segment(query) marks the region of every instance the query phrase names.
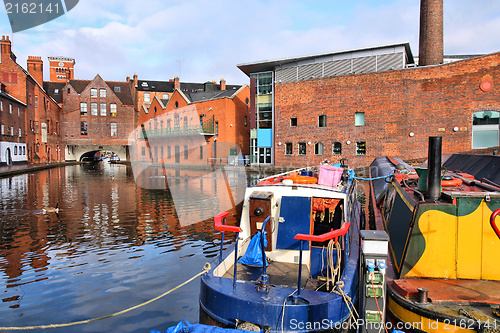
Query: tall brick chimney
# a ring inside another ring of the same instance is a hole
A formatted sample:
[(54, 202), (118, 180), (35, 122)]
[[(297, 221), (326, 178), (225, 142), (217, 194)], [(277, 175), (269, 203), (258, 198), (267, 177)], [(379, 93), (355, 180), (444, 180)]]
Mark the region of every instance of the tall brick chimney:
[(419, 66), (437, 65), (443, 63), (443, 0), (421, 0), (420, 19), (419, 53)]
[(2, 36), (2, 38), (0, 42), (1, 48), (1, 61), (3, 62), (8, 59), (11, 58), (11, 52), (12, 54), (11, 47), (11, 41), (9, 40), (9, 36)]
[(30, 74), (39, 84), (43, 86), (43, 62), (41, 58), (42, 57), (34, 56), (28, 56), (27, 65), (27, 69)]
[(223, 77), (220, 81), (220, 88), (221, 92), (222, 90), (226, 90), (226, 82), (224, 78)]
[(176, 76), (174, 78), (174, 89), (179, 89), (180, 87), (180, 83), (179, 78), (180, 77)]

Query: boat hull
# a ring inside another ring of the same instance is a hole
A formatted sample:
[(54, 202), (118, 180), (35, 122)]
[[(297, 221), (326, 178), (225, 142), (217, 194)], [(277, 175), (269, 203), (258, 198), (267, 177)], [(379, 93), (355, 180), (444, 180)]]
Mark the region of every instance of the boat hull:
[[(238, 322), (249, 322), (266, 329), (266, 332), (318, 332), (336, 330), (349, 329), (351, 325), (347, 321), (350, 315), (350, 310), (343, 296), (337, 293), (301, 289), (300, 298), (308, 302), (293, 302), (289, 296), (293, 294), (296, 289), (271, 285), (268, 292), (257, 292), (257, 284), (247, 281), (237, 281), (233, 288), (233, 279), (213, 276), (213, 270), (202, 276), (200, 292), (200, 323), (235, 328)], [(345, 267), (342, 281), (343, 285), (342, 289), (354, 305), (357, 301), (359, 252), (357, 236), (352, 238), (350, 255)], [(230, 257), (234, 250), (234, 246), (226, 251)], [(211, 267), (215, 267), (220, 262), (217, 258)], [(358, 231), (356, 226), (352, 231), (357, 235)]]

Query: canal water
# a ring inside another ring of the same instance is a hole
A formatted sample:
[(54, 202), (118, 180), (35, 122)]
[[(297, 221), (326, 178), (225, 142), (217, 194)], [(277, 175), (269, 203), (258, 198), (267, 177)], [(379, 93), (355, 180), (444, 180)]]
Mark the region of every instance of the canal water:
[[(213, 202), (214, 195), (204, 182), (190, 183), (188, 190), (207, 194), (205, 203), (190, 199), (189, 191), (175, 191), (187, 194), (183, 197), (168, 190), (145, 188), (137, 185), (130, 167), (105, 163), (51, 169), (0, 180), (0, 327), (19, 327), (69, 323), (106, 316), (147, 301), (178, 285), (201, 271), (205, 263), (217, 256), (221, 237), (213, 228), (213, 220), (205, 217), (219, 208)], [(85, 324), (61, 328), (35, 329), (30, 332), (148, 332), (155, 329), (161, 331), (185, 318), (192, 322), (198, 322), (198, 305), (199, 279), (150, 304), (117, 316)], [(231, 198), (235, 207), (231, 209), (228, 223), (235, 225), (239, 211), (237, 198)], [(239, 184), (254, 181), (244, 174), (230, 175), (230, 182), (239, 178)], [(173, 173), (179, 187), (193, 177)], [(59, 213), (42, 211), (57, 205)], [(227, 239), (224, 246), (229, 245), (233, 239)], [(182, 215), (178, 207), (182, 205)]]

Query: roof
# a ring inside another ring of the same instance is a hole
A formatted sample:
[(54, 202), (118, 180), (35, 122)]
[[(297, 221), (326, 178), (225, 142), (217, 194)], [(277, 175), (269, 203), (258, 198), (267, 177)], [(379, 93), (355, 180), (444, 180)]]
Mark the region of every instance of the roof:
[(350, 49), (338, 51), (293, 57), (289, 57), (272, 60), (268, 60), (246, 63), (237, 65), (238, 68), (248, 76), (252, 73), (255, 73), (267, 71), (272, 71), (277, 67), (292, 63), (297, 63), (301, 61), (310, 60), (317, 58), (332, 56), (332, 57), (336, 56), (345, 55), (351, 53), (359, 53), (364, 55), (365, 57), (367, 52), (373, 52), (378, 50), (391, 48), (400, 46), (404, 46), (408, 59), (408, 63), (413, 63), (414, 61), (409, 42), (403, 42), (399, 43), (375, 46), (362, 48)]
[(195, 103), (200, 102), (217, 99), (224, 98), (230, 98), (235, 94), (235, 90), (224, 90), (220, 91), (199, 92), (191, 93), (185, 93), (186, 97), (190, 100), (191, 103)]
[[(134, 101), (129, 83), (125, 82), (115, 81), (104, 81), (109, 87), (116, 95), (124, 105), (134, 105)], [(75, 90), (79, 95), (93, 80), (70, 80), (69, 83)]]
[[(168, 92), (173, 93), (175, 89), (174, 86), (174, 81), (165, 81), (143, 80), (137, 80), (137, 90), (140, 91)], [(180, 90), (186, 93), (190, 93), (199, 92), (205, 91), (205, 86), (208, 84), (212, 85), (213, 90), (220, 90), (220, 84), (215, 84), (209, 81), (205, 83), (199, 83), (179, 82)], [(240, 85), (226, 85), (226, 90), (236, 90), (240, 88)]]
[(162, 81), (142, 80), (138, 80), (137, 89), (139, 91), (144, 91), (173, 92), (174, 90), (174, 82), (172, 81)]
[(63, 102), (63, 96), (62, 91), (66, 83), (62, 82), (43, 82), (43, 87), (47, 94), (53, 98), (57, 103), (62, 104)]
[(10, 95), (6, 92), (2, 90), (0, 90), (0, 96), (8, 99), (22, 105), (26, 106), (26, 104), (25, 103)]

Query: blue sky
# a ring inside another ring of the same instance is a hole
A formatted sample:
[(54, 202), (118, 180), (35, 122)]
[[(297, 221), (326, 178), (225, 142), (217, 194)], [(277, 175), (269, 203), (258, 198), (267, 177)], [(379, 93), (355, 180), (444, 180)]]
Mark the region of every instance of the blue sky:
[[(9, 35), (13, 41), (13, 50), (20, 64), (25, 68), (28, 55), (41, 56), (45, 64), (45, 80), (49, 80), (47, 56), (64, 56), (76, 58), (75, 79), (91, 79), (98, 73), (106, 80), (122, 81), (129, 75), (138, 74), (139, 79), (165, 80), (178, 75), (183, 82), (205, 82), (225, 78), (228, 84), (248, 84), (248, 78), (235, 66), (242, 63), (379, 45), (397, 42), (410, 42), (413, 54), (418, 57), (419, 0), (344, 0), (306, 1), (284, 0), (183, 0), (179, 1), (153, 0), (80, 0), (77, 6), (65, 15), (43, 25), (13, 34), (5, 11), (0, 11), (0, 29), (3, 35)], [(500, 0), (444, 0), (444, 14), (445, 54), (479, 54), (500, 52)]]

